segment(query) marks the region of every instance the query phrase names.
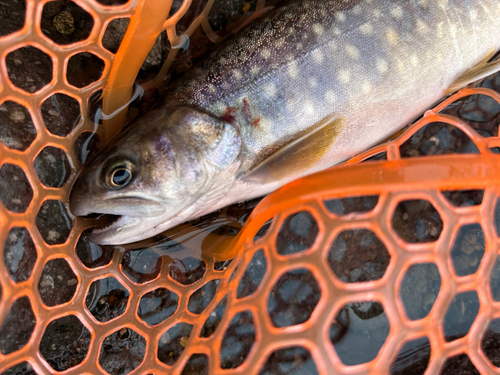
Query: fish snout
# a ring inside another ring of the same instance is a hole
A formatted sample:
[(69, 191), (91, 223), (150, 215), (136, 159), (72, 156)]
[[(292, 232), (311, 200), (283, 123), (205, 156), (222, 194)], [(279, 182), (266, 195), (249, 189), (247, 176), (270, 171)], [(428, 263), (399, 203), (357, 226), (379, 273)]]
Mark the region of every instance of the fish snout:
[(91, 208), (87, 199), (90, 189), (90, 185), (88, 180), (85, 176), (81, 176), (75, 183), (70, 194), (69, 201), (70, 208), (72, 213), (77, 216), (85, 216), (92, 213)]

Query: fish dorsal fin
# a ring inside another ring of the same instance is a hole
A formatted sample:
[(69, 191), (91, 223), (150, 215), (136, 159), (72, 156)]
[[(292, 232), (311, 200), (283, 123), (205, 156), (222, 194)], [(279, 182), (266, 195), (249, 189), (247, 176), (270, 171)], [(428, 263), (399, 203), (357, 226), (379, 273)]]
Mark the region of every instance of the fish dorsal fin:
[(335, 114), (327, 117), (312, 127), (303, 135), (282, 147), (249, 171), (242, 179), (247, 182), (263, 184), (279, 180), (296, 174), (310, 168), (325, 155), (343, 128), (346, 120)]
[(490, 75), (500, 71), (500, 59), (490, 62), (488, 62), (495, 53), (495, 51), (493, 51), (484, 59), (473, 67), (469, 69), (460, 76), (450, 87), (446, 92), (448, 94), (452, 93), (465, 87), (472, 83), (487, 77)]

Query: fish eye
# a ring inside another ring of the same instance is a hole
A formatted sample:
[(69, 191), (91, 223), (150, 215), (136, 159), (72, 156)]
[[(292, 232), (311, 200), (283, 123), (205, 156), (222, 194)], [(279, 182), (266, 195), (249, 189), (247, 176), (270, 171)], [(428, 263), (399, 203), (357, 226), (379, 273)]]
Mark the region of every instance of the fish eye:
[(110, 167), (107, 174), (105, 179), (108, 186), (113, 189), (120, 189), (128, 185), (132, 179), (133, 175), (133, 164), (129, 162), (121, 162)]

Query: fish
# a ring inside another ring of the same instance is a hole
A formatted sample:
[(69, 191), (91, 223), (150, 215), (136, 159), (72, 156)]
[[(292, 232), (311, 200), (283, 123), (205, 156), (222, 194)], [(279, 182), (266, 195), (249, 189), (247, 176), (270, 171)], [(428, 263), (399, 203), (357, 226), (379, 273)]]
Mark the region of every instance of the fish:
[(235, 203), (266, 195), (299, 178), (332, 167), (373, 146), (404, 127), (448, 93), (464, 87), (499, 70), (500, 61), (491, 59), (500, 47), (500, 2), (496, 0), (291, 0), (260, 17), (223, 44), (171, 86), (155, 108), (130, 124), (120, 136), (100, 154), (74, 185), (70, 198), (70, 208), (75, 215), (103, 214), (116, 215), (110, 225), (92, 230), (91, 239), (96, 243), (118, 245), (150, 238), (170, 228)]

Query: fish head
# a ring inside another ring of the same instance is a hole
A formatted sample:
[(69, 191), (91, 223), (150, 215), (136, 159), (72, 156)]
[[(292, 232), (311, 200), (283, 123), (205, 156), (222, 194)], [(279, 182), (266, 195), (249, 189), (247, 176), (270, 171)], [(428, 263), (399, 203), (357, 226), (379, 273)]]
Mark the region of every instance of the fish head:
[(185, 221), (183, 213), (189, 208), (196, 207), (196, 202), (209, 191), (219, 175), (224, 173), (226, 169), (238, 163), (241, 146), (239, 131), (235, 126), (217, 117), (187, 106), (172, 106), (157, 109), (130, 126), (120, 137), (104, 150), (74, 185), (70, 198), (70, 206), (73, 213), (78, 216), (85, 216), (91, 214), (106, 214), (115, 215), (114, 221), (107, 227), (94, 230), (91, 235), (92, 241), (102, 244), (121, 244), (133, 242), (150, 237), (168, 228), (158, 225), (168, 222), (175, 224)]

